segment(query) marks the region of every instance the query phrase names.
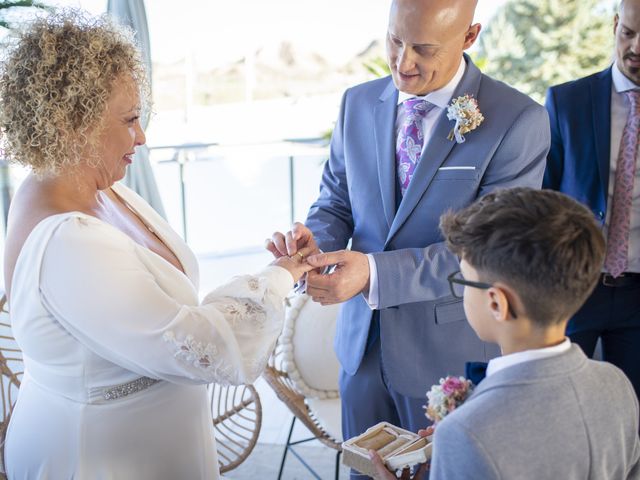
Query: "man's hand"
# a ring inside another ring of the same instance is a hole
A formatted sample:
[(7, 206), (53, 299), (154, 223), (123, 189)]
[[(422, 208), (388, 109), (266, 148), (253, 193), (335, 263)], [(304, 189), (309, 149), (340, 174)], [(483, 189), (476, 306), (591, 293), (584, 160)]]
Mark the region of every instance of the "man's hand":
[(311, 256), (319, 251), (312, 232), (302, 223), (296, 221), (293, 225), (291, 230), (285, 234), (280, 232), (276, 232), (272, 235), (271, 239), (267, 239), (264, 246), (277, 258), (284, 256), (291, 256), (296, 254), (299, 250), (304, 248)]
[[(306, 292), (315, 301), (325, 305), (340, 303), (345, 301), (362, 292), (368, 292), (369, 286), (369, 263), (365, 254), (348, 250), (344, 250), (335, 252), (315, 254), (307, 258), (307, 262), (317, 270), (307, 273), (307, 285)], [(317, 271), (329, 265), (336, 265), (335, 271), (330, 274), (321, 274)]]

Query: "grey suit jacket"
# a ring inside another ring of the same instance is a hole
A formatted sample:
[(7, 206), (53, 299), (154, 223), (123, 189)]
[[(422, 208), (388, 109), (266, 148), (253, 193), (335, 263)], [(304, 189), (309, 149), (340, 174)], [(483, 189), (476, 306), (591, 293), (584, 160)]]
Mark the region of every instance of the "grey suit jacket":
[(608, 363), (589, 360), (576, 344), (569, 351), (557, 356), (507, 367), (484, 379), (464, 405), (445, 418), (436, 428), (430, 480), (494, 479), (541, 480), (619, 480), (640, 478), (640, 444), (638, 436), (638, 401), (630, 382), (618, 368)]
[[(465, 361), (483, 361), (499, 353), (496, 347), (481, 342), (466, 322), (461, 301), (451, 298), (446, 276), (459, 268), (458, 259), (446, 249), (438, 228), (440, 215), (450, 209), (460, 209), (491, 190), (516, 186), (540, 187), (550, 140), (548, 116), (544, 108), (519, 92), (482, 74), (467, 56), (467, 67), (453, 97), (469, 94), (476, 98), (485, 120), (477, 129), (467, 134), (465, 143), (459, 144), (446, 139), (454, 124), (442, 111), (402, 201), (396, 206), (395, 127), (398, 92), (389, 76), (351, 88), (344, 94), (340, 114), (332, 137), (330, 158), (325, 167), (319, 197), (311, 209), (306, 223), (325, 252), (346, 248), (350, 240), (352, 250), (373, 254), (378, 266), (382, 357), (391, 387), (397, 392), (414, 397), (422, 397), (431, 385), (445, 374), (463, 374)], [(335, 350), (344, 370), (352, 375), (357, 371), (364, 354), (373, 313), (361, 294), (343, 304), (336, 329)]]

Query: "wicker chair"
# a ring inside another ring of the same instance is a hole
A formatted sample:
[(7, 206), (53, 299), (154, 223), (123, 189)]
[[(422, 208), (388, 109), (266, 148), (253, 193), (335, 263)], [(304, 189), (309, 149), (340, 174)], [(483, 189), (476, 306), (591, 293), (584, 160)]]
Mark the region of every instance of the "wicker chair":
[[(220, 472), (227, 472), (235, 468), (245, 460), (256, 445), (261, 426), (262, 410), (258, 394), (253, 386), (247, 385), (229, 387), (212, 384), (208, 387)], [(6, 480), (4, 465), (4, 441), (11, 414), (17, 395), (23, 373), (22, 354), (13, 337), (6, 307), (6, 298), (4, 294), (0, 300), (0, 380), (2, 404), (2, 414), (0, 426), (0, 480)]]
[(2, 402), (0, 429), (0, 479), (5, 480), (4, 455), (4, 441), (12, 410), (16, 400), (23, 373), (23, 367), (22, 354), (13, 337), (9, 320), (8, 311), (6, 307), (7, 301), (6, 296), (2, 295), (0, 299), (0, 390)]
[(258, 393), (252, 385), (232, 386), (228, 387), (212, 384), (209, 387), (212, 415), (217, 448), (218, 460), (221, 474), (227, 472), (237, 467), (247, 458), (255, 446), (260, 432), (262, 417), (262, 408)]
[[(321, 478), (293, 447), (312, 440), (318, 440), (336, 452), (335, 479), (339, 479), (339, 470), (341, 450), (340, 413), (340, 402), (338, 390), (338, 377), (339, 365), (333, 351), (332, 343), (338, 306), (324, 307), (309, 300), (309, 297), (300, 295), (290, 299), (285, 318), (285, 327), (263, 376), (279, 398), (294, 415), (290, 427), (286, 445), (282, 457), (278, 479), (281, 479), (288, 452), (290, 451), (307, 469), (316, 478)], [(314, 436), (295, 442), (290, 442), (296, 420), (301, 422)], [(314, 364), (316, 373), (322, 372), (323, 378), (314, 377)], [(301, 365), (303, 359), (306, 365)]]

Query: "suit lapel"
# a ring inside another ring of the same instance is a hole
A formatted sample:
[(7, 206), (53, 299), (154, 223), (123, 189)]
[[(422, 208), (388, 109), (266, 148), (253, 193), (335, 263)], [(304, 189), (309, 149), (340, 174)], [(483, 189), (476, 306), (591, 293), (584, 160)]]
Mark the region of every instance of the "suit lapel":
[(596, 155), (600, 177), (602, 191), (605, 192), (605, 200), (608, 190), (610, 163), (611, 121), (611, 98), (612, 78), (611, 67), (596, 76), (590, 84), (590, 97), (592, 100), (592, 130), (596, 145)]
[(389, 83), (379, 98), (379, 101), (374, 108), (374, 134), (376, 146), (379, 185), (382, 198), (383, 207), (388, 226), (391, 227), (396, 211), (396, 191), (395, 144), (395, 127), (398, 92), (390, 77)]
[[(454, 123), (447, 118), (447, 113), (446, 109), (441, 112), (428, 143), (423, 152), (407, 190), (401, 202), (387, 238), (387, 244), (409, 217), (428, 188), (439, 167), (443, 164), (452, 149), (456, 146), (456, 142), (448, 140), (447, 137), (452, 128)], [(452, 98), (467, 94), (477, 97), (481, 79), (481, 72), (465, 54), (467, 66), (464, 74), (459, 84), (454, 91)]]

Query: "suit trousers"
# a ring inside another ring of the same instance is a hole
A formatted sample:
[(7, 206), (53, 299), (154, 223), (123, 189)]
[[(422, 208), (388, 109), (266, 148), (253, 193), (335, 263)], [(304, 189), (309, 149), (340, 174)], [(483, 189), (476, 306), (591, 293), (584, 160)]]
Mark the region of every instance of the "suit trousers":
[[(342, 403), (342, 424), (343, 438), (346, 440), (362, 433), (368, 428), (382, 421), (386, 421), (410, 431), (415, 432), (431, 423), (425, 416), (426, 395), (418, 398), (407, 397), (396, 392), (390, 387), (382, 360), (380, 339), (378, 334), (368, 348), (357, 372), (352, 376), (346, 373), (341, 369), (340, 373), (339, 384)], [(351, 475), (351, 480), (369, 478), (352, 470)]]
[(599, 282), (594, 291), (581, 308), (568, 323), (567, 334), (573, 342), (579, 345), (588, 357), (593, 357), (598, 338), (602, 340), (602, 359), (619, 367), (629, 378), (637, 394), (640, 398), (640, 283), (634, 285), (619, 287), (606, 286)]

